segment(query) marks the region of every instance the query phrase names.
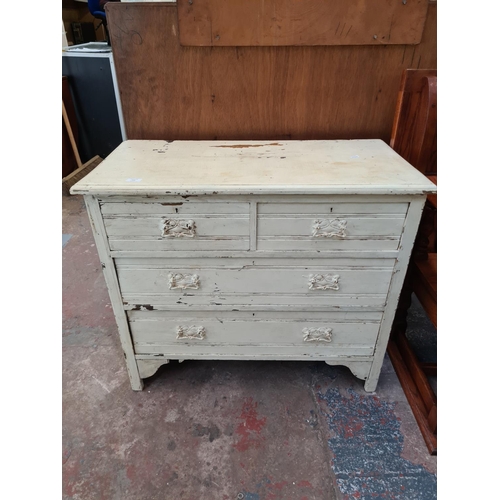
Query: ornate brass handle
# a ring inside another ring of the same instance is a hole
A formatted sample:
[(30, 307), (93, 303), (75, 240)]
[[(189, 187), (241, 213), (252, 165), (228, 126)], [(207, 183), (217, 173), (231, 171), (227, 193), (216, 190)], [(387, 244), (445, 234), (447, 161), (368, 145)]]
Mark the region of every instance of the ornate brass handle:
[(346, 232), (347, 220), (341, 219), (317, 219), (313, 221), (312, 233), (312, 237), (321, 238), (321, 237), (332, 238), (346, 238)]
[(196, 234), (196, 225), (194, 220), (190, 219), (165, 219), (163, 224), (162, 237), (188, 237), (193, 238)]
[(202, 326), (177, 326), (177, 339), (196, 339), (201, 340), (205, 339), (206, 335), (206, 329)]
[(304, 328), (303, 331), (304, 336), (303, 337), (304, 342), (332, 342), (332, 334), (333, 332), (331, 328), (323, 327), (318, 328)]
[(200, 283), (199, 275), (194, 274), (170, 273), (168, 276), (170, 289), (182, 289), (180, 290), (189, 289), (199, 289)]
[(309, 290), (332, 290), (339, 291), (339, 282), (340, 276), (332, 274), (310, 274), (309, 277), (308, 286)]

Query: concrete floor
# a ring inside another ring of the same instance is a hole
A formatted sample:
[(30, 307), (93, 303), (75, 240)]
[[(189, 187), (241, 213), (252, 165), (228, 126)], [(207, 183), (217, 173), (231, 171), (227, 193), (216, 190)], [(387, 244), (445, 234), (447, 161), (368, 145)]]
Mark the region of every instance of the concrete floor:
[[(436, 498), (436, 458), (429, 455), (390, 361), (386, 359), (377, 392), (371, 396), (364, 392), (362, 383), (346, 367), (332, 367), (320, 362), (188, 361), (166, 365), (146, 382), (144, 392), (131, 391), (119, 343), (116, 326), (82, 197), (63, 197), (63, 500), (200, 500), (288, 500), (407, 499), (430, 500)], [(412, 340), (424, 356), (435, 357), (435, 345), (425, 317), (416, 309), (410, 321)]]

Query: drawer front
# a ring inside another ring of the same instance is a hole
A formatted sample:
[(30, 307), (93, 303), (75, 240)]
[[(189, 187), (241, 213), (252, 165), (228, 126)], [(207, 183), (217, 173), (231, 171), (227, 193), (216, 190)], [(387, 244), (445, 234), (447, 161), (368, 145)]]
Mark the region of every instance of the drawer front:
[(318, 356), (347, 355), (372, 355), (377, 339), (382, 312), (364, 312), (361, 320), (359, 313), (352, 320), (350, 314), (340, 313), (315, 313), (305, 312), (281, 313), (234, 313), (222, 312), (215, 317), (208, 317), (206, 313), (189, 311), (188, 315), (161, 311), (129, 311), (128, 316), (136, 354), (205, 354), (221, 353), (248, 354), (253, 349), (284, 354), (300, 353)]
[(294, 204), (282, 203), (263, 203), (258, 206), (257, 229), (257, 250), (330, 250), (334, 251), (343, 250), (398, 250), (408, 205), (404, 203), (298, 203)]
[(313, 305), (353, 307), (383, 307), (391, 280), (394, 261), (390, 259), (358, 259), (342, 260), (324, 259), (314, 261), (303, 259), (260, 259), (256, 260), (242, 259), (233, 259), (223, 264), (217, 259), (172, 259), (126, 260), (116, 259), (117, 271), (124, 300), (133, 308), (142, 305), (186, 305), (190, 306), (231, 305)]
[(103, 203), (101, 208), (111, 250), (134, 251), (159, 251), (163, 250), (196, 251), (225, 250), (248, 250), (250, 246), (249, 241), (250, 228), (249, 221), (249, 203), (194, 203), (166, 202), (164, 203)]
[(234, 214), (248, 215), (249, 211), (249, 203), (234, 201), (199, 202), (176, 198), (171, 200), (165, 198), (164, 200), (152, 201), (137, 201), (131, 200), (127, 202), (109, 202), (103, 201), (101, 204), (101, 211), (104, 217), (137, 215), (140, 216), (156, 216), (169, 215), (190, 216), (198, 214), (213, 215)]

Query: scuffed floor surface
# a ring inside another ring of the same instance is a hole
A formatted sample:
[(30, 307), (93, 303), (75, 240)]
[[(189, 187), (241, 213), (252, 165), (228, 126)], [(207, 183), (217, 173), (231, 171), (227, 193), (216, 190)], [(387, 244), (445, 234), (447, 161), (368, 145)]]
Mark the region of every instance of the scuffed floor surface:
[(161, 368), (156, 375), (146, 380), (144, 392), (135, 393), (130, 388), (113, 316), (82, 197), (63, 197), (63, 233), (71, 236), (63, 248), (63, 500), (269, 500), (436, 499), (436, 458), (429, 455), (394, 371), (387, 358), (376, 394), (369, 395), (363, 391), (363, 382), (352, 375), (348, 369), (314, 362), (277, 362), (199, 361), (174, 362)]

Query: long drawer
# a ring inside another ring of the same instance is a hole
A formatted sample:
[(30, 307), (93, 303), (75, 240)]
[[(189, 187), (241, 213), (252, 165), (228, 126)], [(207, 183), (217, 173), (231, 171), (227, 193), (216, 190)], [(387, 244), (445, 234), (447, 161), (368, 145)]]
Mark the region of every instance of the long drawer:
[(221, 312), (215, 316), (199, 311), (190, 311), (185, 314), (160, 311), (128, 311), (128, 318), (136, 354), (152, 354), (177, 355), (225, 353), (242, 354), (262, 350), (270, 354), (304, 353), (316, 356), (347, 355), (372, 355), (378, 334), (382, 312), (347, 313), (343, 312), (318, 313), (310, 312), (306, 315), (301, 311), (284, 313), (258, 312), (253, 313), (241, 312)]
[(162, 305), (196, 306), (237, 306), (241, 305), (284, 306), (294, 306), (307, 305), (311, 306), (364, 307), (368, 306), (380, 308), (384, 306), (392, 275), (394, 260), (390, 259), (260, 259), (160, 259), (115, 259), (122, 295), (128, 309), (157, 308)]

